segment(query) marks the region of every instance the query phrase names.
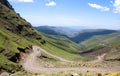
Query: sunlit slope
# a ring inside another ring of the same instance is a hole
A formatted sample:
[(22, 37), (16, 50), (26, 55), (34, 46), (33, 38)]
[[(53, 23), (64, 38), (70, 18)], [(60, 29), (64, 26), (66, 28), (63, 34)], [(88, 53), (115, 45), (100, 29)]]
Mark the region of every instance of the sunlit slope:
[(48, 43), (44, 46), (42, 46), (46, 48), (44, 49), (46, 49), (52, 53), (61, 57), (71, 60), (78, 60), (79, 58), (79, 61), (82, 57), (77, 53), (81, 51), (79, 45), (62, 36), (57, 36), (49, 35), (45, 35), (46, 38), (45, 39), (47, 42)]
[(85, 54), (90, 55), (92, 55), (96, 57), (97, 56), (101, 54), (106, 53), (107, 55), (106, 56), (106, 60), (119, 60), (120, 58), (120, 32), (117, 32), (112, 34), (106, 35), (95, 36), (87, 40), (80, 43), (81, 47), (85, 47), (83, 48), (84, 50), (84, 52), (79, 53), (82, 54), (87, 55)]

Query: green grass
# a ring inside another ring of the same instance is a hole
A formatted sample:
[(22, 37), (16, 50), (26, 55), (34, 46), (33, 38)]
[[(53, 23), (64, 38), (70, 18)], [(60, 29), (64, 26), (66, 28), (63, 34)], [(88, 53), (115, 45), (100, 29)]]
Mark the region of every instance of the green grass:
[(46, 43), (45, 46), (42, 47), (47, 50), (49, 52), (53, 54), (64, 58), (70, 60), (80, 60), (82, 57), (76, 53), (80, 52), (79, 51), (82, 51), (80, 50), (79, 50), (79, 46), (73, 42), (64, 37), (58, 36), (59, 37), (51, 36), (47, 36), (49, 35), (45, 36), (45, 40), (47, 41), (47, 45)]
[(112, 47), (119, 46), (120, 44), (120, 38), (119, 40), (120, 36), (119, 34), (120, 32), (117, 33), (106, 35), (95, 36), (87, 40), (80, 43), (80, 45), (84, 45), (88, 50), (93, 49), (98, 47), (105, 46), (105, 47), (108, 46), (114, 46)]
[(0, 68), (4, 68), (4, 70), (8, 71), (15, 72), (15, 71), (20, 69), (19, 65), (15, 63), (8, 60), (4, 55), (0, 54)]
[(52, 45), (48, 44), (47, 43), (45, 47), (43, 46), (45, 49), (48, 49), (46, 50), (52, 54), (62, 57), (69, 60), (75, 60), (79, 59), (79, 61), (82, 57), (78, 55), (67, 52), (56, 47)]

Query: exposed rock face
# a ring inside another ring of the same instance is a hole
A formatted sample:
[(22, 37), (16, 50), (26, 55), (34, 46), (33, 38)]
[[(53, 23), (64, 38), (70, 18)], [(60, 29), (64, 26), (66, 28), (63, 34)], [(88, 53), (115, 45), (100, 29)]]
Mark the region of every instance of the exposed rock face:
[(8, 1), (9, 0), (0, 0), (0, 3), (4, 4), (6, 6), (12, 10), (14, 10)]

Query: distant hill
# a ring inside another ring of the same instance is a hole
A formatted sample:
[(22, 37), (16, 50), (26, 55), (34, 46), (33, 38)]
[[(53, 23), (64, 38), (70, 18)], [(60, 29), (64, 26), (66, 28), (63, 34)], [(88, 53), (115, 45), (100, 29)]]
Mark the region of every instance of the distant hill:
[(88, 39), (94, 36), (101, 35), (105, 35), (117, 32), (116, 30), (112, 30), (100, 29), (85, 29), (87, 30), (83, 30), (79, 32), (78, 32), (76, 36), (70, 38), (71, 40), (77, 43), (79, 43)]
[(61, 36), (72, 37), (77, 34), (80, 30), (87, 29), (87, 27), (77, 26), (73, 27), (75, 26), (71, 27), (73, 26), (65, 26), (67, 27), (61, 26), (37, 26), (39, 27), (34, 27), (34, 28), (43, 33), (51, 35), (56, 35)]
[(59, 33), (59, 31), (55, 31), (59, 28), (47, 26), (40, 26), (38, 27), (34, 27), (35, 29), (46, 34), (54, 35), (58, 35), (61, 36), (63, 34)]
[(120, 32), (116, 32), (111, 34), (105, 35), (94, 36), (80, 43), (80, 44), (82, 48), (83, 49), (80, 49), (84, 51), (79, 54), (86, 56), (87, 56), (87, 57), (92, 59), (92, 57), (96, 57), (96, 55), (98, 55), (106, 53), (108, 54), (105, 56), (106, 61), (107, 60), (120, 60)]
[(87, 29), (83, 28), (81, 29), (80, 27), (80, 29), (73, 27), (74, 28), (70, 27), (62, 27), (48, 26), (40, 26), (38, 27), (33, 27), (36, 29), (41, 32), (45, 33), (46, 34), (53, 35), (64, 36), (77, 43), (79, 43), (88, 39), (94, 36), (99, 35), (105, 35), (110, 34), (118, 31), (114, 30), (110, 30), (104, 29)]

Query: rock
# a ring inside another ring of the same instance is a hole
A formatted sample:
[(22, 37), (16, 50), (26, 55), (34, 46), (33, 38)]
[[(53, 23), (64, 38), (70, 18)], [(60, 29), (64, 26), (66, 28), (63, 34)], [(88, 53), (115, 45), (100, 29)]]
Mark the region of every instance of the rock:
[(4, 72), (0, 74), (0, 76), (10, 76), (9, 73), (5, 72)]
[[(13, 31), (13, 28), (8, 26), (5, 27), (5, 28), (10, 31)], [(4, 16), (4, 18), (5, 18), (5, 17)]]
[(39, 37), (35, 39), (40, 40), (43, 38)]
[(45, 44), (46, 42), (47, 41), (44, 40), (40, 41), (41, 44)]
[(74, 73), (70, 76), (80, 76), (76, 73)]
[(18, 25), (17, 28), (20, 32), (21, 31), (23, 30), (23, 25)]

